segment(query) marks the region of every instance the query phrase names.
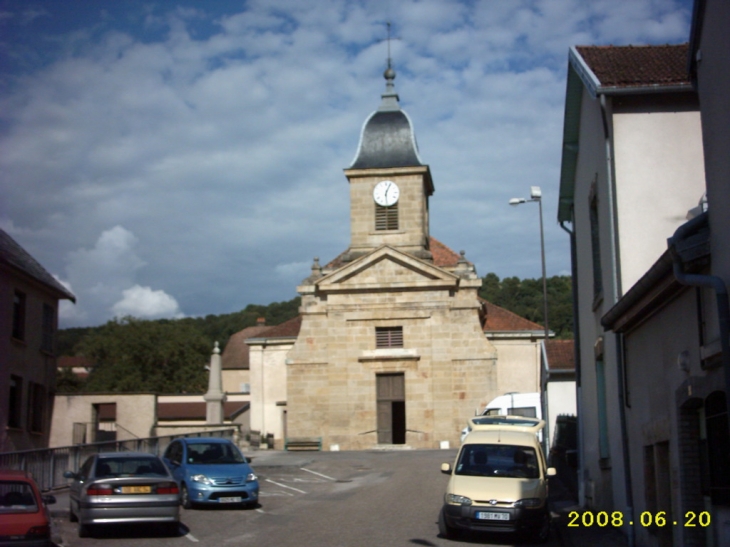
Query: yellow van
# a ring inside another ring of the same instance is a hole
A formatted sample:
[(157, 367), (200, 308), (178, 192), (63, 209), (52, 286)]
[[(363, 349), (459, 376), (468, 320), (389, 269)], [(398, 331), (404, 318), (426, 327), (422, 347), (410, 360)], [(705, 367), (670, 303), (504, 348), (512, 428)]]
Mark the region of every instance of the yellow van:
[(547, 478), (556, 474), (554, 468), (548, 468), (537, 435), (546, 423), (540, 419), (517, 416), (475, 416), (468, 421), (471, 431), (464, 440), (453, 466), (448, 463), (442, 464), (441, 471), (450, 476), (438, 522), (440, 534), (444, 537), (455, 537), (459, 531), (507, 532), (524, 534), (539, 542), (547, 541), (550, 530), (550, 514), (547, 503), (548, 493)]

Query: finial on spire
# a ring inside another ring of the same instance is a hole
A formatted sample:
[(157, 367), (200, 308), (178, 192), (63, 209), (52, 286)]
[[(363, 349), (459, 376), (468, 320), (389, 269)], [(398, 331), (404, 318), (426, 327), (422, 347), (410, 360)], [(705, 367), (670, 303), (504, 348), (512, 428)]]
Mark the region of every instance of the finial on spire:
[(387, 67), (384, 73), (384, 77), (388, 83), (387, 86), (392, 86), (396, 75), (395, 71), (392, 67), (391, 46), (391, 23), (387, 21)]

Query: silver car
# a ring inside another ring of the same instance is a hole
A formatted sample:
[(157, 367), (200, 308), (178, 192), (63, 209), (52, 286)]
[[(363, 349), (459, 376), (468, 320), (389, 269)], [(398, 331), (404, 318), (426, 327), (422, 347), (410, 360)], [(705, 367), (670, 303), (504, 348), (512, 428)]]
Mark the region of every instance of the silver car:
[(74, 480), (70, 485), (70, 520), (78, 523), (78, 537), (87, 537), (95, 525), (130, 523), (156, 523), (164, 527), (169, 534), (177, 535), (179, 526), (180, 496), (179, 487), (168, 469), (158, 456), (145, 453), (124, 452), (120, 453), (99, 453), (88, 458), (78, 472), (67, 471), (63, 476)]

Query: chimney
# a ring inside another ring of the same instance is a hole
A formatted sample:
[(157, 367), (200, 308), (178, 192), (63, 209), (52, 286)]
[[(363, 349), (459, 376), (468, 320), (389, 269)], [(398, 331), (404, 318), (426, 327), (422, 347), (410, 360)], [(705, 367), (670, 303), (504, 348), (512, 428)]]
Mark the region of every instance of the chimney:
[(258, 317), (256, 322), (256, 326), (265, 326), (266, 322), (266, 321), (265, 317)]

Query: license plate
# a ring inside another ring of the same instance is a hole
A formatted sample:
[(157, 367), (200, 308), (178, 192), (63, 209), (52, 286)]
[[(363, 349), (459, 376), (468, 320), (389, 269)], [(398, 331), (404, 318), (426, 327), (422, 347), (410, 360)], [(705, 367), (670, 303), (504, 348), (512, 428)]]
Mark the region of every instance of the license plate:
[(507, 513), (495, 512), (476, 512), (476, 518), (482, 520), (509, 520), (511, 516)]
[(123, 494), (146, 494), (151, 493), (151, 486), (122, 486), (121, 490)]
[(219, 500), (220, 503), (239, 503), (243, 500), (242, 499), (239, 495), (238, 497), (220, 497)]

